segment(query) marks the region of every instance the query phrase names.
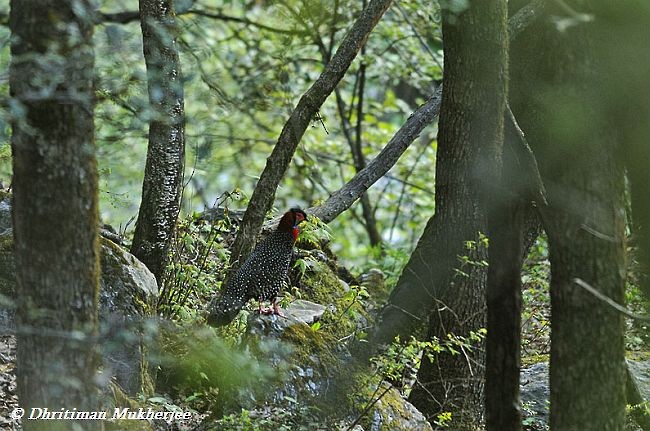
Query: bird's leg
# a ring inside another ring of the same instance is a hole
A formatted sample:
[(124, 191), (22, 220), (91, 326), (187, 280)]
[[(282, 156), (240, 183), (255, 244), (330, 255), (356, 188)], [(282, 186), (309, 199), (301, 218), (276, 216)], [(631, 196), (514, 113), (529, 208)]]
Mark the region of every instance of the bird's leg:
[(273, 314), (275, 314), (281, 317), (285, 317), (281, 309), (276, 302), (276, 299), (273, 299), (271, 303), (273, 308)]
[(264, 315), (271, 314), (273, 313), (273, 309), (269, 307), (263, 307), (262, 300), (259, 300), (259, 313)]

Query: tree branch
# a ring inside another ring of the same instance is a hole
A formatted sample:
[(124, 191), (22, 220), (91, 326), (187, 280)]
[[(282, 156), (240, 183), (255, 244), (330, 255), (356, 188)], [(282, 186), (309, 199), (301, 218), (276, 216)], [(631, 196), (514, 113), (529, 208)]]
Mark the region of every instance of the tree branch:
[(650, 316), (641, 315), (634, 313), (615, 301), (611, 298), (605, 295), (586, 282), (579, 278), (574, 278), (574, 283), (586, 290), (589, 293), (598, 299), (611, 307), (622, 314), (629, 318), (640, 321), (646, 322), (650, 322)]
[(356, 174), (351, 180), (335, 193), (322, 205), (308, 209), (308, 213), (313, 214), (327, 224), (348, 208), (375, 182), (386, 174), (408, 147), (427, 125), (431, 124), (439, 112), (442, 93), (442, 85), (435, 92), (426, 103), (419, 107), (408, 119), (377, 156), (363, 169)]
[(237, 237), (233, 246), (231, 257), (231, 271), (238, 268), (240, 257), (249, 254), (266, 215), (272, 205), (277, 188), (287, 169), (294, 153), (306, 129), (326, 99), (332, 92), (344, 75), (371, 32), (390, 4), (392, 0), (372, 0), (349, 31), (334, 55), (319, 77), (301, 98), (285, 125), (271, 154), (267, 160), (266, 166), (252, 195)]
[[(348, 208), (371, 186), (380, 178), (388, 172), (424, 128), (432, 122), (439, 113), (443, 86), (440, 85), (426, 103), (418, 108), (392, 138), (380, 153), (362, 170), (340, 189), (329, 197), (325, 203), (307, 210), (310, 214), (314, 214), (327, 224)], [(533, 0), (508, 20), (508, 28), (509, 38), (511, 42), (532, 22), (542, 14), (546, 7), (546, 0)], [(507, 122), (524, 137), (511, 113), (507, 118)], [(543, 185), (539, 189), (539, 205), (547, 203), (544, 197)], [(524, 160), (528, 165), (537, 167), (533, 156), (532, 162), (528, 156)], [(527, 147), (524, 139), (521, 143)]]
[[(219, 20), (226, 22), (233, 22), (242, 24), (275, 33), (291, 35), (307, 35), (309, 32), (302, 30), (295, 30), (272, 27), (261, 23), (256, 22), (246, 18), (233, 16), (217, 12), (211, 12), (199, 9), (189, 9), (176, 12), (176, 16), (189, 15), (196, 15)], [(140, 14), (138, 10), (132, 11), (125, 11), (113, 13), (109, 13), (97, 12), (96, 24), (108, 23), (127, 24), (140, 19)]]

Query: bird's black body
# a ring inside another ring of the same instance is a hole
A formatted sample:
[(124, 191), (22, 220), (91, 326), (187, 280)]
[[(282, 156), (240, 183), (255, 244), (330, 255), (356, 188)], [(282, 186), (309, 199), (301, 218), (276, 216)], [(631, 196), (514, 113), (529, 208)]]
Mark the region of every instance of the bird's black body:
[(220, 296), (213, 301), (209, 308), (208, 324), (215, 326), (222, 326), (232, 321), (244, 305), (251, 299), (255, 299), (259, 301), (271, 301), (277, 311), (275, 300), (281, 288), (287, 279), (293, 248), (297, 235), (297, 225), (307, 217), (303, 210), (293, 209), (284, 215), (276, 231), (272, 233), (259, 243), (244, 263), (231, 278)]

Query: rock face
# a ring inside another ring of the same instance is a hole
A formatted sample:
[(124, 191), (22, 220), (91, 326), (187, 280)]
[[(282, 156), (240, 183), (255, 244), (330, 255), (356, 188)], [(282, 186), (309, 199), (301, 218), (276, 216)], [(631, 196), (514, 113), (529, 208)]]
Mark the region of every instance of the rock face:
[(102, 355), (104, 359), (105, 372), (113, 376), (126, 393), (133, 396), (140, 392), (153, 393), (151, 374), (148, 368), (145, 346), (153, 334), (148, 333), (148, 321), (154, 317), (158, 291), (156, 280), (152, 273), (132, 255), (110, 240), (101, 238), (101, 268), (99, 312), (100, 330), (102, 337)]
[(548, 429), (549, 415), (549, 410), (548, 403), (550, 398), (549, 379), (549, 368), (547, 362), (541, 362), (521, 370), (520, 385), (522, 408), (522, 413), (526, 430), (543, 430)]
[[(549, 402), (550, 398), (549, 379), (549, 366), (548, 362), (541, 362), (521, 370), (520, 384), (524, 425), (524, 430), (549, 430)], [(650, 400), (650, 360), (628, 360), (627, 363), (631, 373), (638, 386), (640, 392), (645, 401)], [(629, 422), (625, 429), (638, 429), (635, 424)]]
[(631, 373), (632, 373), (639, 389), (641, 395), (645, 401), (650, 401), (650, 360), (644, 360), (638, 361), (628, 360), (627, 362)]
[[(100, 282), (99, 315), (102, 355), (104, 362), (104, 371), (103, 376), (107, 382), (113, 377), (128, 394), (134, 395), (141, 391), (152, 392), (151, 379), (146, 361), (143, 342), (146, 335), (147, 320), (155, 315), (155, 307), (158, 295), (158, 289), (155, 278), (147, 268), (132, 255), (108, 239), (101, 238), (100, 258), (102, 271)], [(0, 195), (0, 333), (4, 328), (12, 329), (14, 324), (13, 311), (9, 304), (14, 296), (15, 288), (15, 272), (13, 238), (11, 215), (10, 195), (5, 193)]]
[(259, 336), (271, 336), (280, 337), (285, 330), (292, 325), (301, 324), (311, 325), (321, 319), (326, 309), (325, 306), (301, 299), (297, 299), (290, 304), (287, 308), (283, 310), (284, 316), (271, 315), (267, 316), (254, 313), (249, 315), (247, 323), (248, 333)]
[[(420, 411), (415, 408), (412, 404), (402, 398), (399, 392), (394, 388), (386, 388), (387, 392), (377, 402), (370, 413), (371, 417), (370, 429), (367, 431), (432, 431), (432, 427)], [(380, 393), (385, 392), (382, 388)]]
[(5, 192), (0, 192), (0, 335), (6, 331), (13, 329), (14, 313), (11, 299), (14, 291), (15, 277), (15, 269), (13, 246), (13, 238), (10, 195)]

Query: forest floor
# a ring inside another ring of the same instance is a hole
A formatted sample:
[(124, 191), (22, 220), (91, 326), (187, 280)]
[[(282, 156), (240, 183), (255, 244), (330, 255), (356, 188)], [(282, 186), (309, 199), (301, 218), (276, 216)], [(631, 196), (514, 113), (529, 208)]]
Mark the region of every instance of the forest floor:
[(16, 348), (16, 340), (14, 336), (4, 335), (0, 337), (0, 431), (11, 431), (17, 429), (15, 426), (15, 421), (11, 418), (11, 414), (14, 409), (18, 408), (18, 400), (16, 382), (15, 366)]

